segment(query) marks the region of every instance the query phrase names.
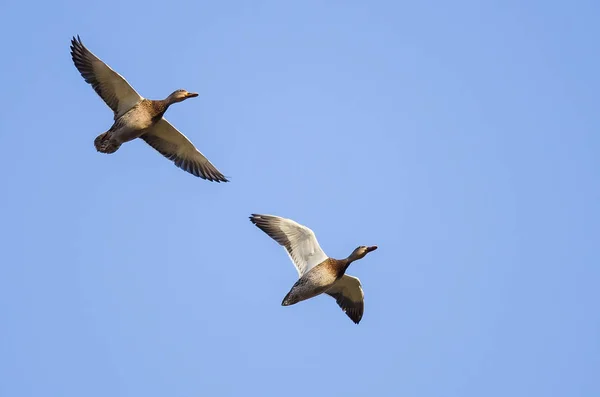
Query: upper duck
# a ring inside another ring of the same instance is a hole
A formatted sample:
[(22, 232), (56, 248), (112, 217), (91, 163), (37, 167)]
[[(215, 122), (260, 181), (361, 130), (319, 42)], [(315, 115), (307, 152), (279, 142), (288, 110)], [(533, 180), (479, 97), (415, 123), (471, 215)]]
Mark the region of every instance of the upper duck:
[(293, 220), (271, 215), (252, 214), (249, 220), (286, 249), (299, 274), (299, 279), (293, 286), (282, 302), (283, 306), (292, 305), (323, 293), (330, 295), (354, 323), (358, 324), (361, 320), (364, 309), (364, 296), (360, 281), (358, 278), (344, 274), (350, 263), (365, 257), (367, 253), (377, 250), (377, 246), (359, 246), (345, 259), (336, 259), (328, 257), (321, 248), (313, 231), (307, 227), (299, 224)]
[(124, 143), (139, 137), (164, 156), (171, 160), (180, 168), (198, 177), (211, 181), (224, 182), (229, 182), (204, 155), (196, 149), (192, 143), (163, 117), (170, 105), (199, 95), (181, 89), (175, 91), (163, 100), (153, 100), (142, 98), (126, 80), (86, 48), (79, 37), (71, 39), (71, 56), (76, 67), (86, 82), (90, 84), (96, 92), (114, 112), (114, 122), (108, 131), (99, 135), (94, 142), (97, 151), (104, 153), (114, 153)]

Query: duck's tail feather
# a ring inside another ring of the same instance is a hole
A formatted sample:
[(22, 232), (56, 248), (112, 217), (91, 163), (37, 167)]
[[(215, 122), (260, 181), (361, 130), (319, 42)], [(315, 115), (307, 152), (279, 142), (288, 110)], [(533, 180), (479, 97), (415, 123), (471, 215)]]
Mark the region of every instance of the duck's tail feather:
[(121, 144), (111, 139), (111, 135), (110, 131), (101, 134), (97, 136), (94, 142), (95, 147), (98, 152), (110, 154), (115, 152), (120, 148)]

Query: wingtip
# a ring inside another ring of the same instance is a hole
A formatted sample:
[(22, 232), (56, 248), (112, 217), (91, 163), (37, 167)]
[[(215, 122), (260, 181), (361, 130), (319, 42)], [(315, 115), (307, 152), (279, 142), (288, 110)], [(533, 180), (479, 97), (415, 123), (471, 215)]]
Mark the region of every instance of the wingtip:
[(177, 164), (174, 164), (178, 167), (181, 168), (192, 175), (204, 180), (211, 182), (222, 183), (227, 183), (231, 181), (222, 174), (213, 172), (212, 173), (206, 172), (199, 170), (189, 170), (182, 166)]
[(249, 216), (249, 220), (255, 225), (257, 224), (258, 218), (261, 216), (257, 214), (255, 214), (254, 213)]
[(82, 51), (83, 44), (78, 34), (77, 36), (73, 36), (71, 40), (70, 51), (71, 56), (74, 57), (76, 52)]
[[(254, 224), (259, 227), (265, 223), (266, 222), (265, 215), (263, 214), (252, 213), (250, 217), (249, 218), (253, 224)], [(261, 225), (258, 224), (260, 223)]]
[(362, 316), (353, 316), (349, 314), (346, 311), (346, 315), (347, 313), (349, 319), (355, 324), (358, 325), (360, 322), (362, 318)]
[(204, 177), (200, 175), (195, 175), (203, 179), (207, 180), (211, 182), (222, 183), (226, 183), (230, 182), (230, 180), (223, 176), (211, 177), (204, 178)]
[(175, 161), (174, 165), (179, 168), (193, 176), (206, 181), (210, 182), (223, 183), (227, 183), (231, 181), (219, 173), (215, 174), (214, 172), (212, 173), (207, 172), (201, 169), (192, 167), (188, 168), (184, 162), (179, 162)]

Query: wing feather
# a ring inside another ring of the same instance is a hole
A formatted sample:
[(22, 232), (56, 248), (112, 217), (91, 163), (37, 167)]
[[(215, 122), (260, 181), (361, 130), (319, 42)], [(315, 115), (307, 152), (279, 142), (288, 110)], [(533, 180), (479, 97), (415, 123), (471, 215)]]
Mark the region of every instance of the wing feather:
[(166, 119), (162, 118), (143, 135), (140, 138), (168, 159), (173, 161), (176, 166), (189, 173), (196, 176), (210, 181), (221, 182), (229, 182), (220, 171), (199, 151), (196, 148), (189, 139), (172, 125)]
[(334, 284), (326, 293), (334, 298), (340, 307), (354, 323), (358, 324), (361, 320), (364, 312), (364, 295), (359, 278), (344, 274), (344, 276), (334, 283)]
[(301, 278), (308, 271), (328, 258), (321, 248), (313, 231), (307, 227), (299, 224), (293, 220), (271, 215), (252, 214), (250, 218), (251, 222), (285, 248), (290, 258), (294, 264)]
[(123, 77), (112, 69), (84, 46), (79, 36), (72, 38), (71, 45), (71, 53), (72, 59), (76, 67), (86, 82), (90, 84), (96, 92), (113, 111), (115, 120), (126, 112), (143, 99)]

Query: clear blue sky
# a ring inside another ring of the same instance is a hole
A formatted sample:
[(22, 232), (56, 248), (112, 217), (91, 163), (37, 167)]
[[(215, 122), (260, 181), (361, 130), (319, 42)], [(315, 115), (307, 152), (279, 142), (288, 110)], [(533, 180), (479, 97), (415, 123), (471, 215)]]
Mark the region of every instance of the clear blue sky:
[[(3, 4), (0, 138), (2, 262), (0, 266), (0, 397), (352, 396), (527, 397), (600, 396), (600, 245), (600, 112), (599, 4), (592, 1), (424, 1), (345, 1), (159, 2), (8, 1)], [(139, 140), (108, 156), (94, 152), (93, 139), (111, 125), (112, 113), (77, 72), (69, 56), (69, 40), (78, 33), (90, 49), (126, 78), (144, 97), (161, 98), (180, 87), (201, 95), (171, 108), (166, 115), (232, 182), (228, 184), (209, 183), (182, 172)], [(365, 292), (365, 316), (356, 327), (326, 295), (286, 308), (279, 304), (297, 277), (285, 251), (247, 220), (251, 212), (285, 215), (312, 228), (327, 254), (344, 258), (359, 244), (377, 244), (380, 248), (348, 271), (361, 279)]]

